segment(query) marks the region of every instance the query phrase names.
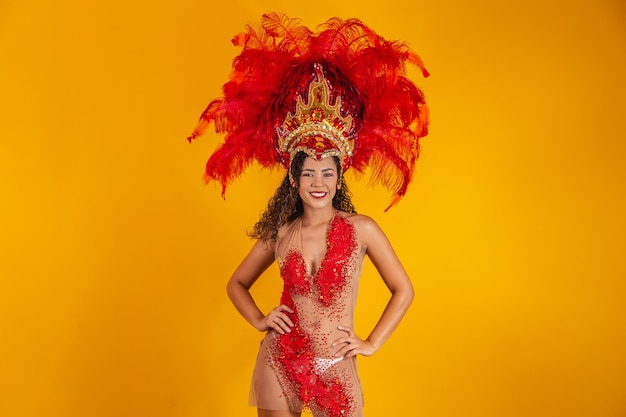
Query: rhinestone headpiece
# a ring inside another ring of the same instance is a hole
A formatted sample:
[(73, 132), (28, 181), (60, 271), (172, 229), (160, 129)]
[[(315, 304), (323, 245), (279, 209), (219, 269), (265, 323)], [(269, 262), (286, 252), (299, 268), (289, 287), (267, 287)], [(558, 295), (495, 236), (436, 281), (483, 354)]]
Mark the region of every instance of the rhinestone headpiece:
[(341, 97), (337, 96), (332, 104), (329, 81), (324, 77), (322, 68), (320, 64), (314, 64), (316, 78), (310, 82), (306, 102), (300, 94), (297, 98), (295, 113), (288, 113), (281, 125), (276, 128), (277, 138), (277, 146), (283, 166), (288, 170), (295, 154), (301, 151), (318, 160), (331, 156), (340, 157), (343, 172), (350, 166), (356, 139), (350, 135), (352, 124), (352, 115), (341, 116), (341, 110), (342, 104)]

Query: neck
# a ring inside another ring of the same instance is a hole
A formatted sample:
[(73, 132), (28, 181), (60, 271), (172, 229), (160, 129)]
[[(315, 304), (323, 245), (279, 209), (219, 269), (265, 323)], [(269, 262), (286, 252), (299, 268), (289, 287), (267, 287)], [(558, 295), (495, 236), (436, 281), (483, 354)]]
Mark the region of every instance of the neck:
[(332, 218), (336, 212), (335, 208), (331, 206), (320, 209), (305, 208), (302, 215), (302, 221), (304, 225), (308, 225), (327, 224)]

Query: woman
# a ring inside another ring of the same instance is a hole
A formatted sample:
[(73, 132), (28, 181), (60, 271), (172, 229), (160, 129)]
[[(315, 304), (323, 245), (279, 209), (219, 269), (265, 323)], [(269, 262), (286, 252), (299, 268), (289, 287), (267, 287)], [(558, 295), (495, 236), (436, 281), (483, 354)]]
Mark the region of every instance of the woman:
[[(315, 159), (299, 152), (292, 166), (292, 176), (297, 179), (297, 187), (291, 187), (287, 177), (278, 192), (297, 194), (303, 211), (296, 218), (279, 227), (276, 238), (260, 238), (232, 276), (227, 287), (230, 298), (243, 317), (259, 331), (267, 332), (258, 357), (253, 380), (252, 402), (259, 407), (259, 416), (298, 416), (304, 404), (309, 406), (315, 415), (362, 415), (362, 395), (356, 370), (355, 355), (369, 356), (376, 352), (396, 327), (412, 301), (413, 293), (411, 282), (383, 232), (371, 218), (355, 213), (348, 200), (337, 196), (346, 195), (345, 183), (339, 179), (340, 166), (336, 158)], [(377, 325), (364, 341), (353, 332), (353, 312), (362, 261), (365, 255), (371, 259), (392, 294), (388, 304)], [(276, 258), (286, 285), (279, 305), (266, 315), (256, 306), (249, 292), (249, 287)], [(340, 263), (344, 269), (339, 276), (328, 272), (328, 258), (339, 258), (331, 267)], [(257, 228), (263, 233), (266, 226), (261, 221)], [(292, 347), (306, 339), (304, 346)], [(271, 205), (265, 217), (271, 217)], [(284, 355), (299, 349), (298, 353)]]
[[(228, 281), (227, 292), (238, 311), (254, 328), (265, 333), (254, 370), (250, 399), (260, 417), (299, 416), (304, 408), (309, 408), (315, 417), (362, 416), (363, 399), (355, 361), (357, 355), (370, 356), (378, 350), (397, 326), (414, 298), (411, 282), (384, 233), (371, 218), (355, 213), (343, 175), (349, 167), (362, 171), (369, 167), (374, 178), (395, 191), (394, 204), (406, 191), (418, 152), (418, 139), (427, 133), (428, 111), (421, 91), (403, 76), (405, 60), (418, 64), (427, 75), (418, 57), (402, 43), (385, 41), (358, 20), (330, 19), (316, 35), (295, 20), (273, 14), (264, 16), (260, 30), (250, 28), (234, 40), (245, 48), (235, 61), (230, 82), (224, 85), (224, 97), (210, 103), (190, 139), (197, 137), (214, 120), (217, 132), (227, 132), (224, 144), (209, 158), (206, 171), (207, 179), (221, 181), (223, 188), (254, 159), (264, 166), (282, 165), (288, 173), (251, 234), (257, 241)], [(392, 295), (372, 332), (364, 340), (355, 334), (353, 320), (358, 281), (365, 255), (369, 257)], [(274, 261), (278, 263), (284, 287), (279, 305), (266, 314), (257, 307), (249, 289)]]

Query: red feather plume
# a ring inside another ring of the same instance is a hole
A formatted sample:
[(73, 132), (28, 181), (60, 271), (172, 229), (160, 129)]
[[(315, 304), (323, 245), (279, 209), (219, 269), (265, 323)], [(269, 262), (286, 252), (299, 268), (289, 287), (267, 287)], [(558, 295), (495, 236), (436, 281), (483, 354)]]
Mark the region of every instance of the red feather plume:
[(406, 75), (406, 62), (419, 67), (424, 77), (430, 76), (421, 59), (403, 42), (385, 40), (358, 19), (343, 20), (335, 17), (318, 26), (317, 34), (302, 25), (300, 20), (290, 18), (283, 14), (272, 13), (263, 15), (258, 29), (248, 25), (246, 31), (234, 37), (233, 44), (242, 47), (242, 51), (234, 60), (230, 79), (223, 87), (223, 97), (212, 101), (201, 115), (198, 125), (187, 140), (191, 141), (201, 135), (210, 124), (214, 123), (216, 133), (226, 133), (224, 142), (210, 157), (207, 163), (205, 177), (207, 181), (215, 180), (222, 184), (222, 196), (230, 182), (241, 174), (254, 161), (268, 168), (281, 164), (281, 156), (278, 151), (276, 129), (283, 121), (288, 112), (293, 112), (297, 95), (306, 95), (307, 89), (314, 76), (312, 65), (316, 63), (323, 66), (332, 85), (334, 97), (341, 97), (343, 113), (352, 115), (356, 122), (351, 134), (356, 137), (351, 166), (361, 173), (370, 168), (371, 181), (381, 183), (395, 194), (390, 207), (406, 194), (419, 153), (419, 139), (428, 133), (428, 109), (423, 93)]

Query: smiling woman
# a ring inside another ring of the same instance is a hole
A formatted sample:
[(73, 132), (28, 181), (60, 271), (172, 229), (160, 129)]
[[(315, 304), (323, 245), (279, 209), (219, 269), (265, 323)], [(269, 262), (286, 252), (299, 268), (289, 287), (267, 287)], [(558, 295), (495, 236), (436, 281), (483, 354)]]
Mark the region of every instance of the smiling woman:
[[(398, 324), (412, 301), (413, 291), (409, 278), (384, 234), (372, 219), (366, 216), (338, 209), (334, 203), (336, 195), (345, 194), (339, 202), (350, 202), (344, 183), (338, 181), (338, 157), (316, 159), (299, 151), (291, 164), (292, 176), (297, 179), (291, 186), (288, 174), (283, 182), (295, 195), (302, 212), (278, 227), (275, 238), (259, 239), (228, 282), (228, 294), (240, 313), (258, 330), (266, 332), (256, 363), (251, 389), (250, 402), (259, 409), (259, 416), (297, 415), (307, 406), (315, 416), (361, 416), (363, 404), (361, 388), (356, 365), (356, 355), (370, 356), (377, 351)], [(370, 257), (391, 293), (391, 298), (379, 322), (365, 340), (354, 333), (354, 309), (363, 260), (366, 255)], [(262, 273), (275, 259), (278, 264), (284, 283), (280, 304), (266, 315), (260, 311), (248, 291)]]
[[(427, 133), (428, 114), (422, 92), (403, 76), (407, 60), (422, 67), (419, 58), (402, 43), (386, 41), (358, 20), (330, 19), (317, 35), (294, 20), (276, 14), (263, 16), (261, 33), (250, 28), (234, 40), (245, 49), (235, 61), (234, 75), (224, 87), (225, 97), (210, 102), (190, 140), (200, 135), (210, 122), (215, 121), (217, 130), (227, 132), (225, 143), (208, 159), (206, 179), (222, 181), (223, 187), (243, 170), (251, 157), (266, 167), (279, 163), (288, 171), (250, 235), (258, 240), (230, 278), (226, 291), (238, 311), (254, 328), (265, 333), (255, 365), (250, 394), (250, 404), (257, 407), (259, 417), (299, 416), (305, 408), (320, 417), (358, 417), (363, 415), (363, 398), (356, 362), (357, 355), (371, 356), (380, 348), (400, 322), (413, 300), (413, 287), (406, 272), (384, 233), (372, 218), (356, 213), (343, 174), (350, 167), (361, 171), (371, 165), (375, 176), (395, 192), (394, 202), (405, 194), (418, 152), (418, 139)], [(370, 258), (391, 295), (369, 337), (363, 339), (354, 332), (354, 313), (359, 280), (366, 255)], [(279, 304), (266, 314), (258, 307), (249, 290), (273, 262), (277, 262), (284, 285)]]

